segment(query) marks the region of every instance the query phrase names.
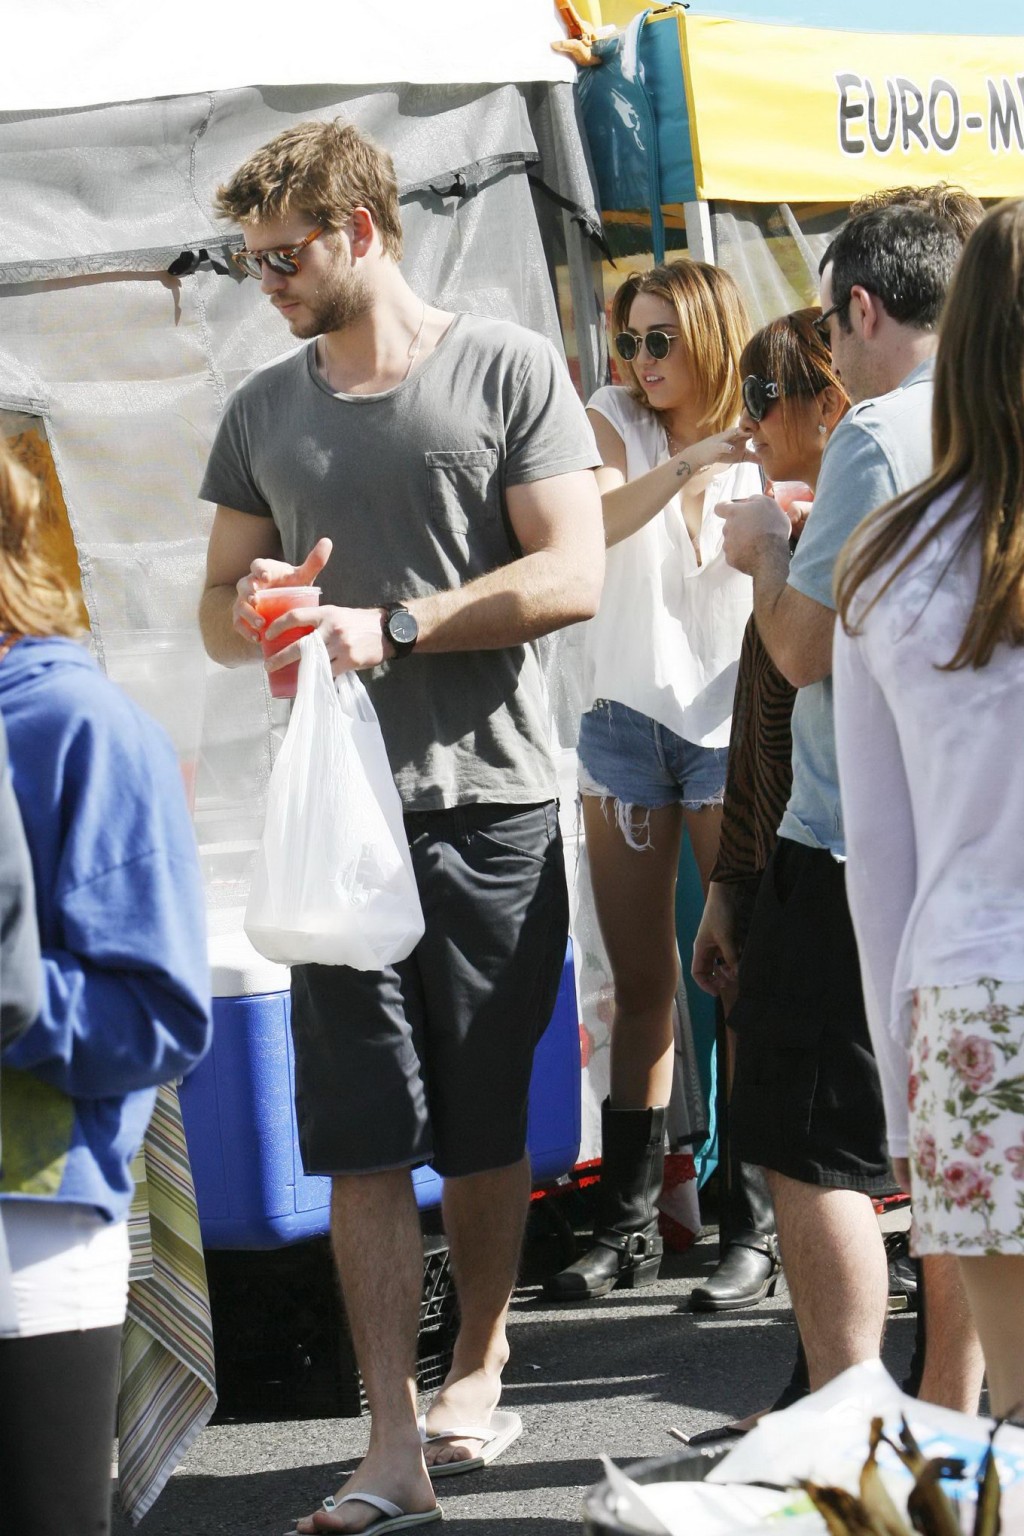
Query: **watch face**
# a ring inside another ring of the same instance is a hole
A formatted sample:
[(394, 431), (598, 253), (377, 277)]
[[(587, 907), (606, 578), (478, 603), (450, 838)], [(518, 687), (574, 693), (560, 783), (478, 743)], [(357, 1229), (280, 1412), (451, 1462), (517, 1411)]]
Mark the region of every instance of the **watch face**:
[(418, 637), (418, 625), (412, 614), (404, 610), (399, 609), (392, 614), (388, 621), (388, 633), (393, 642), (399, 645), (412, 645)]

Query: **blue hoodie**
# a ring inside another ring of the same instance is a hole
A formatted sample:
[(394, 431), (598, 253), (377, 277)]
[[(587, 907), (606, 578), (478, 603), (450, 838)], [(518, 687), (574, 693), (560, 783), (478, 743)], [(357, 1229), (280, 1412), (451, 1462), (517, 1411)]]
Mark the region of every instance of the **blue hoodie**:
[(0, 1198), (49, 1198), (92, 1205), (113, 1221), (126, 1217), (132, 1193), (130, 1163), (141, 1144), (159, 1084), (184, 1075), (200, 1060), (210, 1043), (211, 1013), (204, 902), (195, 845), (176, 756), (163, 731), (104, 676), (86, 651), (71, 640), (29, 638), (18, 641), (0, 664), (0, 714), (7, 729), (13, 783), (32, 859), (43, 970), (42, 1006), (37, 1020), (3, 1055), (4, 1146)]

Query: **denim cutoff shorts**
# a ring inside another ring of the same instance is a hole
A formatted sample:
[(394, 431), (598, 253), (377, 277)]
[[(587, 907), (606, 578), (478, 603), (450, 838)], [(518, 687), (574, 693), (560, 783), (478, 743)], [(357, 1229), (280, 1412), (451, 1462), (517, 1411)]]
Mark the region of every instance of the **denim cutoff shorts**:
[(582, 794), (614, 799), (623, 805), (654, 809), (680, 803), (686, 811), (723, 803), (728, 749), (703, 747), (690, 742), (648, 716), (616, 701), (600, 699), (582, 716), (577, 749), (579, 790)]

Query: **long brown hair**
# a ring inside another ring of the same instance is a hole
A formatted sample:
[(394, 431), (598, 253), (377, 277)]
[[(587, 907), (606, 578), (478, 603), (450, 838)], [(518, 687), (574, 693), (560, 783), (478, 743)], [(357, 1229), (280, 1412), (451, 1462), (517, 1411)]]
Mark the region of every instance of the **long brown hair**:
[(744, 348), (740, 361), (741, 375), (753, 374), (778, 386), (780, 393), (778, 404), (772, 408), (780, 411), (784, 422), (792, 415), (794, 399), (814, 397), (831, 386), (848, 405), (848, 397), (834, 369), (831, 353), (814, 329), (814, 321), (822, 315), (819, 305), (789, 313), (769, 322), (754, 334)]
[[(737, 421), (741, 403), (740, 354), (751, 329), (741, 292), (728, 272), (705, 263), (684, 259), (660, 265), (627, 279), (616, 292), (612, 305), (612, 327), (614, 334), (626, 330), (633, 301), (641, 293), (651, 293), (674, 305), (680, 331), (680, 343), (692, 362), (697, 382), (699, 422), (708, 435), (725, 430)], [(634, 400), (650, 410), (648, 399), (630, 368), (622, 370), (625, 387)]]
[[(932, 425), (934, 472), (916, 489), (872, 514), (847, 542), (836, 568), (837, 609), (847, 633), (859, 632), (850, 617), (851, 602), (860, 586), (906, 546), (910, 546), (862, 611), (860, 620), (937, 535), (969, 510), (972, 518), (959, 547), (976, 538), (981, 557), (977, 596), (957, 649), (943, 670), (986, 666), (997, 644), (1024, 644), (1024, 200), (1002, 202), (984, 218), (966, 245), (949, 290), (942, 318), (936, 364)], [(955, 490), (950, 506), (933, 527), (915, 540), (914, 533), (932, 502)]]
[(17, 460), (0, 437), (0, 631), (17, 636), (78, 636), (81, 632), (76, 598), (63, 577), (53, 570), (43, 556), (40, 535), (42, 516), (42, 489), (36, 477)]

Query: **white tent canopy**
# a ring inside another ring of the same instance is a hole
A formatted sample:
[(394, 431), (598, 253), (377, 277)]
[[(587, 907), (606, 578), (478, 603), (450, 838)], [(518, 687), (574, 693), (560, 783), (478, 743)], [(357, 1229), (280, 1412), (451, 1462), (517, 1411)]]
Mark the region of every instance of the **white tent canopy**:
[(355, 86), (393, 82), (440, 85), (573, 81), (574, 65), (549, 45), (565, 35), (553, 0), (448, 0), (441, 4), (399, 0), (368, 4), (353, 0), (306, 0), (298, 9), (269, 0), (250, 0), (249, 4), (159, 9), (130, 0), (36, 0), (7, 7), (0, 71), (0, 99), (6, 112), (64, 108), (225, 90), (256, 84), (291, 86), (333, 81)]

